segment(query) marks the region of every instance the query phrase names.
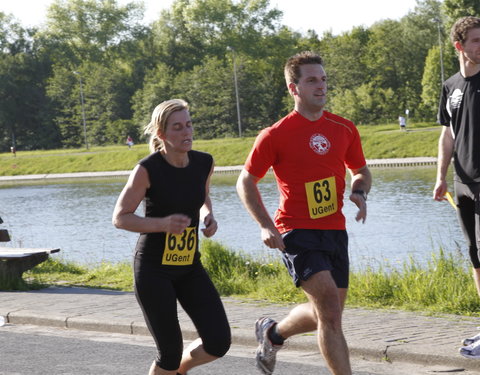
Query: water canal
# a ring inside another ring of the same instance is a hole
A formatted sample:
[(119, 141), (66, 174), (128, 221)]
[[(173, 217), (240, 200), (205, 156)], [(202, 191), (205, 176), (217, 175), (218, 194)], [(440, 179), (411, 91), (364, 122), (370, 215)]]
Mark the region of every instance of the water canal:
[[(94, 264), (104, 261), (113, 262), (130, 261), (138, 234), (115, 229), (111, 223), (111, 214), (116, 200), (127, 178), (117, 178), (108, 180), (91, 180), (45, 184), (9, 185), (0, 186), (0, 216), (5, 222), (2, 226), (10, 231), (14, 242), (8, 246), (35, 247), (60, 247), (62, 251), (55, 257), (84, 264)], [(457, 222), (454, 209), (447, 203), (433, 202), (432, 193), (435, 176), (435, 167), (373, 168), (374, 184), (368, 200), (368, 218), (365, 224), (354, 222), (356, 207), (347, 199), (344, 207), (350, 239), (351, 260), (353, 267), (374, 266), (387, 263), (393, 266), (400, 265), (411, 256), (421, 263), (426, 262), (441, 247), (447, 252), (457, 252), (459, 248), (465, 253), (465, 244)], [(246, 213), (237, 197), (234, 186), (236, 175), (213, 177), (211, 193), (216, 218), (219, 223), (219, 230), (213, 239), (220, 242), (235, 251), (240, 251), (262, 259), (277, 254), (261, 243), (258, 227)], [(278, 200), (276, 185), (270, 177), (259, 185), (268, 210), (273, 214)]]

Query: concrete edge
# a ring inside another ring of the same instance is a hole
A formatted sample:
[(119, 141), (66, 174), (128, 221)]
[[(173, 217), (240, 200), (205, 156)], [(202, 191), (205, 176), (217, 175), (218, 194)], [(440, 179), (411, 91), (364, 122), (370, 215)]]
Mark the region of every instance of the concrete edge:
[[(132, 171), (128, 170), (129, 171), (116, 171), (94, 172), (60, 173), (11, 176), (0, 176), (0, 183), (25, 183), (39, 181), (52, 181), (66, 179), (74, 179), (81, 178), (85, 179), (90, 178), (115, 178), (128, 177)], [(419, 166), (435, 166), (437, 163), (437, 157), (410, 157), (412, 158), (373, 159), (367, 160), (367, 165), (372, 168), (408, 167)], [(243, 169), (243, 165), (239, 165), (235, 166), (214, 166), (214, 174), (237, 174)]]

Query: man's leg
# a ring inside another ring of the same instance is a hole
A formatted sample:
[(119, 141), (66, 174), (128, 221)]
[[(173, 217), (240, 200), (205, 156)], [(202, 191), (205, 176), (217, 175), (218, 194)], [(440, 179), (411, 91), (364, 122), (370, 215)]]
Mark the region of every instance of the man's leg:
[(472, 268), (474, 280), (477, 292), (480, 297), (480, 268)]
[[(475, 206), (475, 239), (477, 259), (478, 259), (480, 264), (480, 184), (477, 184), (474, 194)], [(473, 271), (475, 284), (477, 292), (480, 297), (480, 266), (474, 264)]]
[[(285, 339), (295, 335), (314, 331), (318, 329), (318, 319), (314, 308), (311, 302), (309, 302), (298, 305), (291, 310), (287, 316), (282, 321), (278, 323), (278, 333)], [(347, 288), (339, 288), (338, 290), (342, 311), (343, 309), (347, 294)], [(480, 278), (480, 271), (479, 276)]]
[(468, 246), (469, 254), (473, 269), (473, 277), (478, 295), (480, 296), (480, 259), (479, 255), (480, 245), (480, 198), (479, 196), (480, 184), (469, 186), (456, 181), (455, 182), (455, 191), (457, 202), (457, 217)]
[(313, 275), (306, 281), (302, 281), (301, 286), (310, 301), (304, 304), (299, 305), (293, 309), (285, 319), (278, 323), (277, 331), (282, 337), (287, 338), (300, 333), (309, 332), (318, 329), (318, 343), (320, 350), (326, 359), (327, 363), (333, 374), (338, 375), (350, 375), (351, 371), (348, 348), (343, 334), (341, 321), (344, 303), (346, 298), (347, 289), (338, 289), (329, 271), (322, 271)]

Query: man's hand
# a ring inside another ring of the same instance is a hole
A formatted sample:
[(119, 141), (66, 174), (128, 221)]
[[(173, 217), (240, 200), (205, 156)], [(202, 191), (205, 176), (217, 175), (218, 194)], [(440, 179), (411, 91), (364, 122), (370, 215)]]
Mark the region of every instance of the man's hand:
[(443, 180), (438, 180), (434, 188), (433, 193), (433, 199), (437, 201), (442, 201), (446, 199), (445, 196), (446, 191), (447, 193), (448, 187), (447, 182)]
[(285, 245), (283, 241), (283, 239), (281, 235), (278, 231), (277, 229), (262, 228), (261, 231), (261, 236), (264, 243), (264, 244), (270, 248), (274, 249), (276, 248), (283, 252), (285, 249)]
[(357, 222), (360, 221), (365, 222), (367, 215), (367, 206), (366, 201), (363, 195), (356, 193), (352, 193), (349, 198), (352, 202), (356, 204), (356, 205), (359, 209), (355, 218)]

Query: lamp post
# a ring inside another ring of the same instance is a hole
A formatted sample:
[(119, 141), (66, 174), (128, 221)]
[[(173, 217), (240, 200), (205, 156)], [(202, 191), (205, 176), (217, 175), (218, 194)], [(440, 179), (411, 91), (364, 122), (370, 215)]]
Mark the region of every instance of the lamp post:
[(81, 75), (79, 72), (75, 71), (73, 73), (79, 76), (80, 88), (81, 103), (82, 113), (83, 124), (84, 136), (84, 140), (86, 149), (90, 149), (89, 148), (87, 140), (87, 136), (86, 123), (85, 115), (84, 100), (83, 87)]
[(234, 76), (234, 82), (236, 98), (237, 115), (238, 127), (239, 137), (241, 138), (242, 137), (241, 124), (241, 120), (240, 107), (238, 89), (237, 77), (236, 68), (235, 51), (232, 47), (228, 46), (226, 50), (232, 51), (233, 70)]
[(441, 83), (443, 84), (444, 80), (445, 82), (444, 73), (443, 56), (443, 52), (441, 34), (441, 28), (440, 26), (441, 22), (439, 18), (435, 18), (434, 20), (437, 24), (438, 32), (438, 38), (440, 54), (440, 58), (441, 76)]

